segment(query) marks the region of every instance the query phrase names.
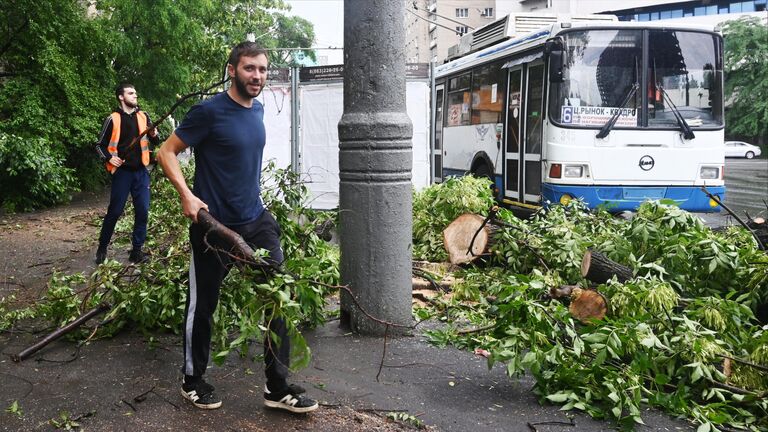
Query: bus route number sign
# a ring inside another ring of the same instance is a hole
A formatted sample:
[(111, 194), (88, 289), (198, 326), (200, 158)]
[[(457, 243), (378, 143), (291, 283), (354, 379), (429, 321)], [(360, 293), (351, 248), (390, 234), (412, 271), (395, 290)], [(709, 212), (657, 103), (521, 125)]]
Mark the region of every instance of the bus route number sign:
[(601, 107), (587, 106), (562, 106), (561, 115), (561, 122), (565, 124), (583, 126), (603, 126), (620, 109), (621, 113), (617, 119), (616, 126), (637, 126), (637, 109), (631, 108)]

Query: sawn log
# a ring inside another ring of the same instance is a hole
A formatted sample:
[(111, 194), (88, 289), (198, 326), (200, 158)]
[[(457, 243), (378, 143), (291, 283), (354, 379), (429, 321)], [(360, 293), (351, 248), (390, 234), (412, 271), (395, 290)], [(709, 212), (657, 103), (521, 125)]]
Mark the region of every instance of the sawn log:
[(634, 277), (632, 269), (628, 267), (613, 261), (603, 254), (593, 250), (588, 250), (585, 254), (582, 261), (581, 272), (582, 276), (592, 282), (599, 284), (604, 283), (616, 276), (619, 282), (624, 282)]
[(564, 286), (550, 288), (550, 296), (554, 299), (569, 299), (569, 311), (573, 317), (584, 323), (588, 323), (593, 320), (604, 318), (608, 311), (608, 302), (604, 295), (597, 291), (592, 289), (584, 289), (575, 285), (562, 285)]
[(460, 216), (453, 221), (443, 232), (444, 248), (448, 252), (450, 264), (464, 264), (472, 262), (480, 257), (488, 254), (490, 246), (494, 243), (494, 236), (499, 227), (490, 223), (483, 224), (485, 220), (482, 216), (467, 213)]

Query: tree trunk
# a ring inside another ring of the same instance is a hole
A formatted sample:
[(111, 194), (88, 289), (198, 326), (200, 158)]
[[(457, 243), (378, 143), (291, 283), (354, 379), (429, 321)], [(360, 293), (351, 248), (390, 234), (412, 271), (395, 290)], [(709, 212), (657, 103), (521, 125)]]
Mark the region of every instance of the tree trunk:
[(453, 264), (464, 264), (472, 262), (489, 253), (489, 249), (495, 241), (494, 236), (499, 227), (489, 223), (483, 224), (485, 218), (475, 214), (463, 214), (454, 220), (443, 232), (444, 246), (449, 255), (449, 261)]
[(585, 254), (582, 261), (581, 272), (582, 276), (594, 283), (600, 284), (608, 281), (615, 275), (620, 282), (624, 282), (634, 277), (632, 270), (628, 267), (610, 260), (608, 257), (596, 251), (588, 250)]

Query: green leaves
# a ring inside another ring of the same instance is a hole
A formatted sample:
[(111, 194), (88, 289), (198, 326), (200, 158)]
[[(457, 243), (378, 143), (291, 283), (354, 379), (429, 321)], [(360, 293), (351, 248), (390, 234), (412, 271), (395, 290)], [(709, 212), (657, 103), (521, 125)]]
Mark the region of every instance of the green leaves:
[[(212, 341), (212, 360), (220, 365), (233, 351), (246, 356), (252, 342), (264, 340), (267, 322), (280, 318), (284, 320), (292, 343), (292, 368), (302, 368), (310, 362), (310, 351), (299, 330), (303, 326), (313, 327), (325, 321), (325, 288), (311, 281), (317, 280), (330, 285), (338, 284), (338, 247), (320, 239), (315, 232), (315, 222), (323, 223), (334, 215), (319, 214), (305, 206), (306, 190), (296, 174), (288, 170), (277, 170), (269, 163), (263, 177), (272, 182), (264, 186), (264, 202), (281, 225), (285, 265), (295, 275), (280, 274), (268, 278), (260, 271), (249, 269), (231, 269), (221, 288), (219, 303), (214, 319)], [(8, 311), (6, 305), (13, 300), (0, 299), (0, 329), (5, 329), (22, 319), (40, 317), (58, 327), (70, 321), (84, 310), (106, 301), (113, 305), (95, 336), (109, 337), (129, 325), (142, 332), (170, 331), (179, 333), (184, 318), (190, 254), (188, 238), (188, 222), (182, 215), (177, 194), (170, 182), (157, 178), (151, 182), (153, 199), (151, 203), (148, 240), (144, 249), (151, 252), (151, 260), (138, 266), (125, 265), (110, 259), (90, 273), (55, 274), (49, 282), (46, 297), (30, 308)], [(115, 243), (127, 243), (131, 232), (130, 216), (126, 215), (116, 231)], [(82, 328), (69, 336), (75, 340), (89, 335), (92, 330)], [(188, 178), (193, 171), (188, 165), (182, 168)]]
[(6, 412), (11, 414), (19, 418), (23, 418), (24, 414), (22, 409), (18, 401), (19, 400), (14, 400), (5, 410)]
[[(154, 120), (172, 106), (179, 95), (192, 92), (220, 79), (229, 51), (236, 43), (246, 40), (249, 33), (262, 37), (258, 42), (271, 47), (311, 46), (314, 35), (312, 24), (302, 19), (281, 14), (288, 6), (281, 0), (184, 0), (143, 0), (128, 2), (113, 0), (84, 1), (70, 0), (50, 0), (43, 2), (4, 1), (0, 14), (5, 29), (0, 62), (3, 66), (0, 84), (0, 136), (10, 137), (12, 153), (0, 153), (0, 204), (11, 212), (51, 206), (67, 201), (73, 192), (102, 185), (107, 177), (92, 148), (104, 120), (116, 103), (114, 88), (122, 80), (136, 85), (142, 107)], [(179, 120), (196, 100), (188, 100), (173, 115)], [(163, 136), (170, 135), (169, 123), (159, 125)], [(22, 166), (37, 166), (38, 172), (19, 171)]]
[(438, 262), (447, 260), (447, 256), (443, 245), (442, 232), (455, 218), (464, 213), (486, 214), (494, 202), (488, 179), (469, 176), (447, 178), (443, 183), (433, 185), (419, 192), (414, 192), (413, 201), (413, 255), (414, 259)]
[(725, 44), (725, 98), (730, 105), (726, 113), (727, 136), (764, 137), (768, 135), (768, 84), (762, 77), (768, 75), (768, 57), (765, 48), (768, 30), (758, 17), (745, 17), (738, 20), (727, 21), (723, 28)]
[(78, 191), (74, 175), (74, 170), (66, 167), (63, 155), (57, 150), (53, 144), (44, 138), (25, 138), (0, 131), (0, 183), (4, 185), (0, 190), (0, 204), (6, 211), (26, 211), (43, 206), (50, 206), (68, 201), (72, 193)]
[[(492, 251), (498, 257), (488, 267), (463, 269), (457, 276), (464, 280), (455, 290), (453, 300), (433, 313), (460, 328), (494, 325), (488, 332), (465, 335), (449, 330), (429, 333), (437, 342), (474, 350), (478, 346), (492, 353), (489, 364), (504, 363), (510, 378), (529, 372), (536, 380), (534, 390), (545, 401), (561, 404), (563, 410), (579, 409), (596, 418), (610, 418), (626, 430), (642, 423), (641, 405), (651, 405), (715, 429), (725, 425), (752, 430), (766, 429), (768, 405), (716, 386), (726, 382), (759, 392), (768, 390), (768, 378), (755, 376), (749, 367), (732, 363), (729, 379), (722, 371), (724, 355), (762, 359), (755, 364), (768, 365), (768, 333), (756, 325), (752, 308), (764, 300), (764, 290), (749, 284), (752, 280), (767, 281), (768, 265), (749, 266), (744, 263), (764, 263), (767, 258), (738, 227), (724, 234), (712, 233), (698, 218), (675, 207), (647, 201), (630, 221), (622, 221), (602, 212), (590, 212), (578, 204), (552, 207), (528, 221), (520, 221), (501, 211), (498, 216), (517, 228), (501, 230)], [(550, 288), (568, 284), (585, 284), (580, 275), (581, 259), (586, 248), (593, 248), (634, 269), (636, 277), (623, 283), (613, 280), (595, 288), (608, 299), (610, 311), (606, 319), (586, 325), (575, 324), (564, 304), (546, 297)]]

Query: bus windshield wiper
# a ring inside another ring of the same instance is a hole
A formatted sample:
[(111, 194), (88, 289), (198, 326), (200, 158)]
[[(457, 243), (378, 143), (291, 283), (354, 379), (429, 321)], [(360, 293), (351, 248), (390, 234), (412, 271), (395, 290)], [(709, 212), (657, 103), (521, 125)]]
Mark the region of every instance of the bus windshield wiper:
[(630, 90), (625, 97), (618, 109), (600, 130), (596, 137), (601, 139), (606, 137), (610, 132), (613, 127), (621, 114), (622, 110), (627, 103), (634, 95), (637, 91), (639, 87), (639, 83), (636, 81), (632, 86)]
[(694, 139), (695, 136), (689, 124), (685, 120), (663, 87), (657, 84), (657, 89), (660, 90), (663, 96), (666, 100), (670, 107), (676, 119), (682, 130), (684, 139), (689, 140)]

